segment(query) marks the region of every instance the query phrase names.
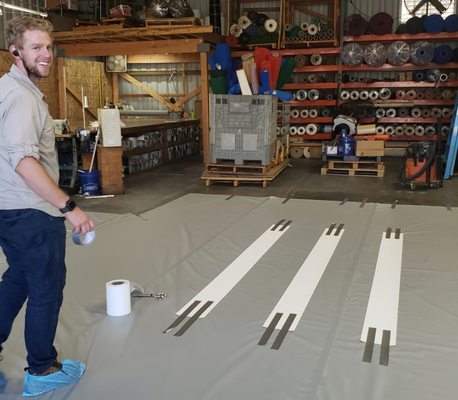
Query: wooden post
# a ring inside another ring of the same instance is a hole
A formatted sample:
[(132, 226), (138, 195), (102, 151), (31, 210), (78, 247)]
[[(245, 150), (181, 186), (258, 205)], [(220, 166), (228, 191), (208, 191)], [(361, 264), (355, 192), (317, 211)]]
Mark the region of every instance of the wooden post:
[(203, 158), (204, 164), (208, 164), (210, 156), (210, 149), (209, 126), (209, 102), (208, 79), (208, 56), (206, 52), (201, 52), (200, 55), (201, 82), (202, 113), (201, 121), (202, 125)]
[(58, 71), (58, 85), (59, 107), (59, 119), (65, 119), (67, 115), (66, 87), (65, 66), (65, 59), (62, 57), (58, 57), (57, 61)]
[(113, 98), (112, 100), (115, 105), (119, 103), (119, 86), (118, 73), (112, 73), (112, 88)]

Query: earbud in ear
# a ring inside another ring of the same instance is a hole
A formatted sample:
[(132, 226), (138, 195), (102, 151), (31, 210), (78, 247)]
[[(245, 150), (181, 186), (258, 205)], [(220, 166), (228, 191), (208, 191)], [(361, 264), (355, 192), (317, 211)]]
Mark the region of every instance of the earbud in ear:
[(19, 51), (16, 49), (15, 48), (12, 52), (12, 55), (18, 57), (20, 57)]

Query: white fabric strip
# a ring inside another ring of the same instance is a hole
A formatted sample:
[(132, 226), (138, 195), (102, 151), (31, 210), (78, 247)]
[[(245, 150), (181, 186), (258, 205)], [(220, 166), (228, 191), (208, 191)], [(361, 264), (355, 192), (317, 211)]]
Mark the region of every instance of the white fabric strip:
[(372, 327), (376, 329), (375, 344), (382, 344), (382, 338), (383, 330), (387, 330), (391, 332), (390, 337), (390, 346), (396, 345), (397, 327), (402, 257), (403, 241), (403, 235), (401, 232), (398, 239), (395, 238), (395, 233), (391, 232), (390, 237), (386, 239), (386, 233), (383, 234), (379, 252), (367, 309), (360, 341), (366, 342), (368, 328)]
[[(259, 260), (277, 241), (289, 228), (290, 220), (284, 223), (273, 225), (267, 230), (242, 253), (224, 270), (200, 292), (181, 309), (176, 314), (180, 315), (196, 300), (201, 301), (201, 305), (192, 311), (189, 315), (191, 317), (197, 312), (200, 307), (208, 301), (214, 302), (199, 318), (204, 318), (248, 272)], [(275, 226), (276, 230), (272, 230)]]
[(304, 262), (279, 301), (263, 325), (263, 327), (268, 327), (274, 316), (278, 313), (283, 313), (282, 317), (277, 325), (276, 330), (281, 328), (290, 314), (296, 314), (297, 316), (289, 329), (290, 331), (294, 331), (314, 292), (345, 230), (338, 227), (332, 227), (331, 231), (327, 227)]

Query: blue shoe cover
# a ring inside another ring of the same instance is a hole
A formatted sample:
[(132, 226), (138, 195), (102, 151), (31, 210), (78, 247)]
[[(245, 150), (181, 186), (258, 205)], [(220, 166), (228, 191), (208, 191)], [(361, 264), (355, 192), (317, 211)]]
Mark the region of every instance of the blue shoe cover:
[(60, 371), (44, 376), (31, 375), (27, 371), (24, 382), (24, 390), (21, 396), (28, 397), (37, 396), (65, 386), (73, 383), (79, 380), (85, 371), (86, 366), (84, 363), (74, 360), (64, 360), (62, 363), (62, 368)]

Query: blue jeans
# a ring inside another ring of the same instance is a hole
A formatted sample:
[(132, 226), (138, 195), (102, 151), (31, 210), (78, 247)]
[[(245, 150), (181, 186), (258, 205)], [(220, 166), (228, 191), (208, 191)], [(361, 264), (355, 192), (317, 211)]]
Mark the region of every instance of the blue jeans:
[(16, 210), (0, 210), (0, 246), (6, 256), (8, 266), (0, 282), (0, 345), (6, 341), (11, 331), (13, 322), (26, 300), (28, 300), (25, 317), (25, 341), (27, 352), (27, 361), (31, 372), (38, 374), (42, 373), (53, 364), (57, 357), (57, 352), (53, 344), (57, 327), (58, 315), (63, 299), (63, 289), (65, 285), (66, 271), (65, 260), (66, 230), (63, 217), (54, 217), (44, 212), (33, 209), (18, 209)]

